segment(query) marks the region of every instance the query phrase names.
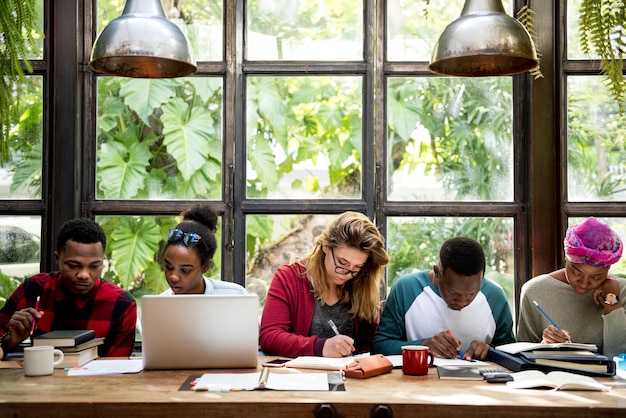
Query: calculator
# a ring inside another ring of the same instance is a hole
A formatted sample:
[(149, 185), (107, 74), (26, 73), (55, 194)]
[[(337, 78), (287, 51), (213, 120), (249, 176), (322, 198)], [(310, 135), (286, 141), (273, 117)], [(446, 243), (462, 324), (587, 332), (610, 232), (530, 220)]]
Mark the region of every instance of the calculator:
[(479, 370), (479, 371), (487, 383), (504, 383), (508, 381), (514, 381), (513, 377), (507, 372), (503, 369), (499, 368), (483, 368)]

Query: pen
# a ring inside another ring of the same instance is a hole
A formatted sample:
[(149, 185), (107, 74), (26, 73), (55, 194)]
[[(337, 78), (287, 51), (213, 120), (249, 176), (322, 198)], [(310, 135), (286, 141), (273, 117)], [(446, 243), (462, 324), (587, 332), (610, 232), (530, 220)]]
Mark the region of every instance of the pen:
[[(460, 350), (457, 351), (459, 358), (459, 359), (463, 360), (465, 359), (464, 356), (463, 352)], [(449, 329), (445, 331), (447, 332), (447, 333), (452, 336), (452, 334), (450, 330)]]
[(333, 320), (329, 318), (328, 323), (332, 329), (334, 331), (335, 335), (340, 335), (340, 333)]
[(533, 300), (533, 302), (538, 309), (545, 317), (548, 321), (560, 331), (562, 331), (562, 330), (553, 320), (547, 313), (537, 302)]
[[(30, 335), (32, 335), (35, 329), (36, 318), (33, 318), (33, 320), (31, 326)], [(40, 296), (37, 296), (35, 306), (35, 310), (39, 312), (39, 308)]]

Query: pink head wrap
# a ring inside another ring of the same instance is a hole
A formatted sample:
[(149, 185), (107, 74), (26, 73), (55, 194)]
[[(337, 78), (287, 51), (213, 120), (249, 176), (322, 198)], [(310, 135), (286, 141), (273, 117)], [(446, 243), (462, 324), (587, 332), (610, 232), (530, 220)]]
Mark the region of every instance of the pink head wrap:
[(611, 265), (619, 261), (622, 254), (623, 246), (622, 242), (618, 235), (607, 225), (598, 221), (595, 217), (590, 217), (581, 223), (568, 228), (566, 234), (564, 241), (565, 255), (566, 259), (573, 263), (579, 263), (601, 268), (609, 269)]

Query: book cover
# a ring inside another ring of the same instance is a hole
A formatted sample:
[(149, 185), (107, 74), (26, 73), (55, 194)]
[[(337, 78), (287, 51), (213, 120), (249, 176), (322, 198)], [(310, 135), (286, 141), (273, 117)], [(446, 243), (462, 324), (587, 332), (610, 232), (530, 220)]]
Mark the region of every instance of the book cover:
[(547, 373), (537, 370), (528, 370), (511, 374), (514, 380), (506, 383), (508, 387), (524, 389), (529, 388), (550, 388), (558, 390), (578, 390), (607, 391), (611, 389), (590, 377), (562, 371), (554, 371)]
[(480, 372), (480, 368), (474, 367), (450, 366), (437, 366), (438, 375), (440, 379), (451, 380), (483, 380), (484, 378)]
[(35, 346), (50, 345), (58, 348), (63, 347), (73, 347), (92, 339), (95, 337), (95, 330), (55, 330), (50, 332), (49, 332), (33, 338), (33, 345)]
[(72, 347), (59, 347), (64, 353), (68, 353), (77, 352), (87, 349), (87, 348), (96, 347), (104, 343), (104, 337), (100, 337), (98, 338), (94, 338), (85, 342)]
[(63, 361), (59, 364), (54, 366), (57, 369), (72, 368), (76, 368), (84, 366), (92, 360), (98, 358), (97, 346), (92, 346), (92, 347), (76, 352), (64, 352), (64, 357)]
[(534, 351), (530, 352), (522, 352), (521, 355), (528, 360), (537, 364), (544, 365), (553, 366), (557, 368), (565, 368), (577, 370), (601, 372), (604, 373), (611, 373), (615, 371), (615, 366), (610, 358), (601, 354), (589, 352), (589, 355), (579, 356), (564, 352), (562, 356), (554, 356), (550, 355), (546, 356), (543, 351)]

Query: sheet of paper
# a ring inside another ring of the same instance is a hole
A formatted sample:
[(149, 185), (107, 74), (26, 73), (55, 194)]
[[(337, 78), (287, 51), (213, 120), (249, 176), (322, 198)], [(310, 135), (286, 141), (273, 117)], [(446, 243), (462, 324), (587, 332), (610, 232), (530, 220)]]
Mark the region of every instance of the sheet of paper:
[[(268, 376), (265, 388), (273, 390), (296, 391), (329, 391), (329, 384), (328, 373), (280, 373), (270, 372)], [(246, 390), (253, 390), (259, 388), (260, 371), (254, 373), (210, 373), (204, 374), (196, 381), (195, 388), (196, 391), (205, 390), (219, 392)]]
[(84, 376), (105, 375), (131, 373), (137, 373), (143, 370), (143, 364), (142, 359), (116, 360), (104, 360), (100, 359), (91, 361), (81, 368), (73, 369), (68, 370), (68, 376)]
[(285, 367), (331, 370), (342, 370), (356, 359), (371, 355), (367, 353), (359, 355), (339, 358), (334, 358), (315, 356), (300, 356), (285, 363)]
[[(489, 366), (489, 364), (483, 361), (478, 360), (474, 360), (470, 361), (458, 359), (446, 359), (435, 356), (434, 363), (435, 366), (467, 366), (471, 367), (476, 366), (478, 367)], [(402, 368), (402, 355), (387, 355), (386, 358), (391, 361), (395, 368)]]

